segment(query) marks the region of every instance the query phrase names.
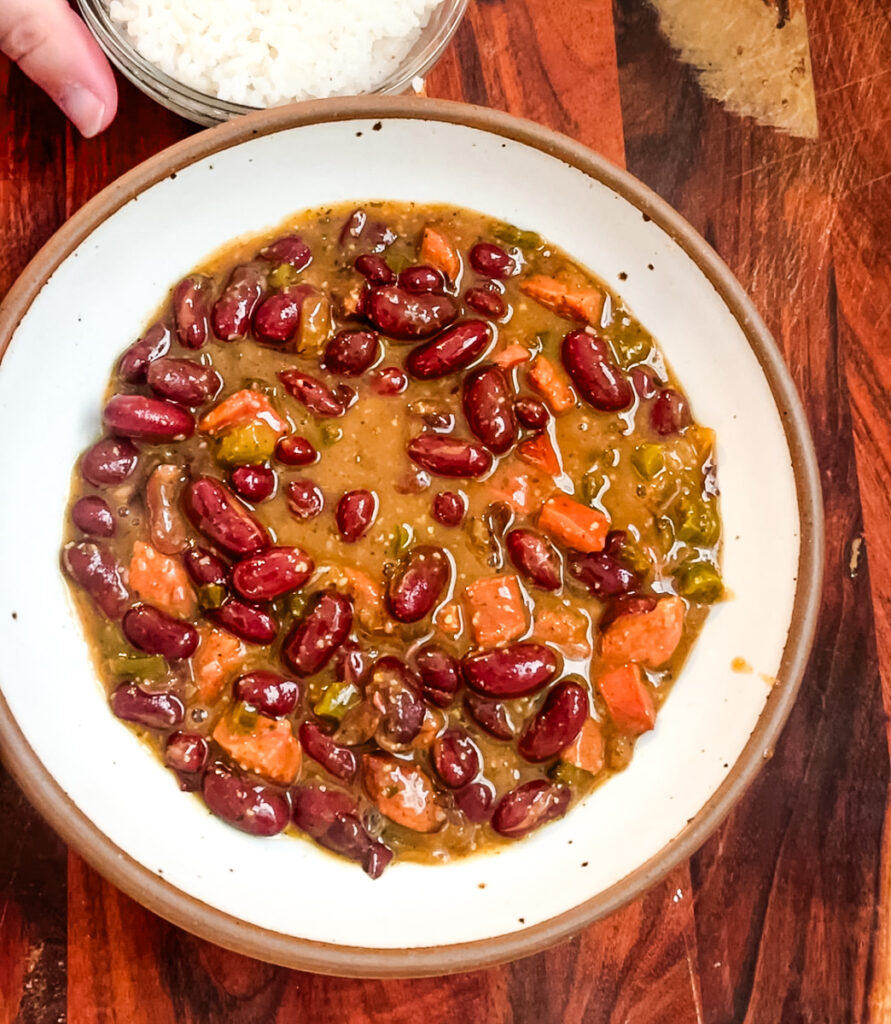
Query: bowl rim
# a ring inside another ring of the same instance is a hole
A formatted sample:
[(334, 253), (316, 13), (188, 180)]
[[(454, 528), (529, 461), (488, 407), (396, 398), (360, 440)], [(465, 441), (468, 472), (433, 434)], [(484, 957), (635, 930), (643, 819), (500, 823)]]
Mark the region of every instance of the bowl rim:
[(691, 257), (731, 311), (760, 364), (780, 415), (790, 451), (799, 507), (801, 545), (793, 613), (777, 679), (749, 739), (724, 781), (682, 830), (656, 854), (612, 886), (570, 910), (528, 928), (495, 937), (442, 946), (379, 949), (332, 944), (282, 934), (243, 921), (190, 896), (130, 857), (81, 813), (38, 758), (13, 717), (0, 688), (0, 757), (31, 803), (73, 849), (97, 871), (135, 900), (174, 924), (236, 952), (285, 966), (325, 974), (355, 977), (418, 977), (481, 969), (537, 952), (565, 939), (636, 898), (697, 850), (721, 823), (769, 756), (794, 702), (809, 656), (819, 612), (824, 556), (824, 529), (819, 469), (805, 413), (780, 351), (747, 295), (724, 262), (692, 226), (644, 184), (583, 145), (535, 123), (502, 112), (458, 102), (407, 97), (366, 96), (318, 100), (258, 111), (187, 138), (149, 158), (98, 193), (59, 229), (28, 264), (0, 304), (0, 364), (15, 331), (49, 277), (98, 226), (138, 194), (186, 166), (254, 138), (302, 126), (361, 118), (425, 120), (451, 123), (482, 130), (531, 147), (572, 166), (609, 187), (649, 217)]

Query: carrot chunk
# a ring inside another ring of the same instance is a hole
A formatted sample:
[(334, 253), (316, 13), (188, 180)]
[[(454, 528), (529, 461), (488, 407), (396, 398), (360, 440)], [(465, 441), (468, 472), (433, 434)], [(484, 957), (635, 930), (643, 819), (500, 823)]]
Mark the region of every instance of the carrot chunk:
[(281, 436), (290, 433), (290, 427), (286, 420), (277, 412), (268, 398), (260, 392), (250, 389), (244, 389), (229, 396), (200, 419), (197, 426), (200, 432), (215, 435), (234, 427), (257, 421), (264, 423)]
[(662, 597), (651, 611), (618, 616), (603, 632), (601, 649), (604, 658), (611, 661), (633, 661), (656, 668), (668, 661), (677, 648), (683, 635), (685, 608), (683, 600), (676, 595)]
[(631, 735), (638, 735), (653, 728), (655, 721), (655, 709), (652, 697), (644, 683), (639, 664), (631, 663), (609, 671), (599, 678), (597, 684), (617, 729)]
[(201, 702), (207, 704), (213, 703), (220, 695), (227, 681), (241, 668), (246, 653), (242, 641), (227, 631), (211, 627), (202, 627), (199, 645), (191, 660), (192, 675)]
[(530, 350), (520, 344), (510, 344), (500, 351), (496, 352), (492, 357), (492, 361), (504, 370), (520, 364), (529, 360), (531, 356)]
[(595, 775), (603, 768), (605, 755), (603, 734), (600, 725), (596, 719), (589, 717), (585, 721), (576, 739), (559, 753), (561, 760), (587, 772)]
[(517, 454), (520, 459), (541, 468), (551, 477), (556, 477), (562, 472), (559, 460), (548, 433), (541, 433), (522, 442), (517, 449)]
[(141, 541), (135, 541), (129, 569), (129, 579), (131, 587), (141, 598), (174, 616), (189, 618), (197, 611), (197, 600), (194, 589), (183, 565), (179, 559), (163, 554), (150, 545)]
[(592, 649), (588, 634), (589, 623), (585, 615), (567, 610), (546, 610), (537, 612), (534, 622), (533, 638), (541, 642), (551, 644), (562, 649), (567, 656), (575, 658), (590, 657)]
[(441, 270), (452, 282), (456, 281), (460, 273), (461, 265), (459, 254), (450, 239), (443, 233), (428, 224), (423, 232), (419, 255), (419, 259), (422, 264), (427, 264)]
[(440, 607), (434, 614), (434, 624), (438, 630), (447, 636), (455, 638), (461, 633), (463, 626), (460, 605), (454, 601), (449, 601)]
[(574, 288), (554, 278), (543, 275), (534, 275), (521, 283), (520, 290), (538, 303), (561, 317), (578, 320), (596, 325), (600, 323), (605, 297), (599, 289), (578, 287)]
[(436, 802), (433, 784), (422, 768), (391, 756), (379, 754), (364, 754), (363, 759), (363, 780), (370, 797), (381, 813), (399, 825), (423, 833), (435, 831), (445, 822), (445, 812)]
[(569, 289), (563, 301), (564, 307), (572, 316), (589, 324), (599, 326), (605, 301), (605, 295), (597, 289)]
[(487, 482), (492, 499), (504, 501), (516, 512), (524, 515), (534, 512), (541, 504), (545, 495), (553, 486), (552, 481), (547, 480), (536, 471), (515, 465), (505, 464), (499, 468)]
[(470, 623), (476, 642), (479, 646), (489, 646), (519, 638), (527, 629), (527, 613), (516, 576), (503, 574), (479, 579), (465, 588), (464, 595), (470, 611)]
[(278, 721), (259, 714), (246, 725), (237, 717), (221, 718), (214, 729), (213, 738), (236, 762), (242, 769), (261, 775), (273, 781), (288, 785), (296, 781), (302, 765), (302, 749), (287, 721)]
[(531, 385), (545, 397), (555, 413), (561, 413), (575, 406), (576, 397), (572, 389), (562, 378), (554, 364), (544, 356), (539, 355), (533, 361), (528, 372), (528, 379)]
[(520, 290), (525, 294), (541, 305), (555, 313), (562, 316), (563, 302), (568, 291), (568, 286), (556, 279), (545, 275), (532, 275), (520, 284)]
[(589, 508), (564, 495), (556, 495), (546, 500), (539, 517), (540, 527), (571, 548), (584, 552), (598, 552), (603, 549), (609, 528), (609, 519), (599, 510)]

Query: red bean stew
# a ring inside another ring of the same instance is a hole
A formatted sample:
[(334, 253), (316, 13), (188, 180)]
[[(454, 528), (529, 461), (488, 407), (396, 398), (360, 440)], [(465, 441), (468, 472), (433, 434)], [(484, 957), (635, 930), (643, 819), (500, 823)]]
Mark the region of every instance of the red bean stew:
[(378, 202), (302, 213), (268, 238), (239, 241), (176, 286), (156, 320), (119, 360), (102, 415), (105, 433), (79, 460), (63, 557), (114, 713), (148, 737), (185, 790), (199, 791), (211, 812), (255, 836), (296, 830), (378, 876), (394, 856), (441, 860), (521, 836), (562, 815), (596, 784), (628, 763), (637, 737), (653, 728), (658, 708), (722, 586), (718, 565), (720, 530), (712, 431), (699, 426), (652, 339), (606, 286), (537, 235), (459, 208)]

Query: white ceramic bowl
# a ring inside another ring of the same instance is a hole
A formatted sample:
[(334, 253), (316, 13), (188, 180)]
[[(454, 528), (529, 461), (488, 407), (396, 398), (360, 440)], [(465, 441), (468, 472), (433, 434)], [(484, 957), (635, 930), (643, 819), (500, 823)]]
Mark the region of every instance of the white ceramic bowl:
[[(159, 155), (118, 181), (80, 211), (38, 255), (0, 309), (0, 432), (7, 439), (0, 496), (0, 740), (7, 763), (32, 800), (68, 841), (117, 885), (172, 921), (232, 948), (289, 965), (340, 974), (407, 975), (468, 969), (519, 956), (556, 941), (635, 896), (700, 844), (743, 790), (769, 752), (792, 702), (812, 635), (823, 559), (820, 502), (812, 447), (794, 390), (767, 331), (729, 272), (694, 231), (646, 188), (580, 146), (528, 123), (459, 104), (379, 99), (330, 101), (260, 113), (195, 137)], [(351, 198), (438, 201), (473, 208), (543, 233), (615, 287), (656, 337), (691, 398), (698, 420), (716, 429), (724, 527), (724, 575), (732, 598), (713, 611), (652, 732), (640, 741), (632, 764), (560, 821), (499, 852), (435, 867), (399, 862), (373, 883), (357, 867), (292, 838), (252, 839), (212, 817), (108, 711), (57, 563), (71, 467), (97, 431), (101, 396), (116, 356), (138, 333), (170, 285), (230, 238), (276, 225), (293, 210)], [(749, 675), (731, 669), (735, 657), (753, 666)]]

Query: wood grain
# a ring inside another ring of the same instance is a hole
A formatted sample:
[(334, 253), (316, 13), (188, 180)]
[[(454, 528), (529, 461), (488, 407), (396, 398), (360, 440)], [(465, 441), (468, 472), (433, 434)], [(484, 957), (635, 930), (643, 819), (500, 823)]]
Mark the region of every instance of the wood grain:
[[(801, 694), (774, 756), (727, 821), (695, 857), (642, 899), (557, 948), (494, 970), (413, 982), (336, 979), (288, 971), (224, 951), (165, 923), (118, 892), (71, 853), (43, 825), (5, 774), (0, 781), (0, 1024), (67, 1020), (76, 1024), (334, 1022), (484, 1021), (488, 1024), (691, 1024), (887, 1022), (891, 1017), (891, 828), (885, 820), (889, 789), (888, 716), (891, 706), (891, 341), (891, 26), (883, 0), (807, 0), (821, 136), (815, 141), (795, 140), (731, 116), (704, 95), (661, 36), (653, 12), (638, 0), (475, 0), (449, 51), (428, 79), (429, 94), (498, 107), (566, 132), (629, 168), (677, 207), (717, 249), (752, 295), (782, 348), (805, 399), (820, 458), (829, 539), (819, 637)], [(5, 236), (0, 258), (0, 288), (5, 289), (51, 232), (102, 187), (149, 155), (195, 130), (122, 82), (120, 117), (102, 138), (84, 142), (16, 71), (0, 63), (0, 107), (6, 150), (0, 190)]]

